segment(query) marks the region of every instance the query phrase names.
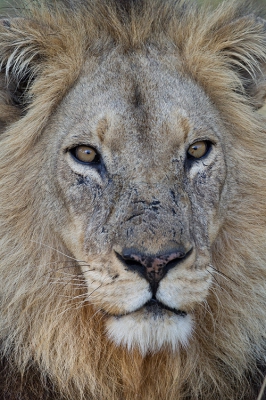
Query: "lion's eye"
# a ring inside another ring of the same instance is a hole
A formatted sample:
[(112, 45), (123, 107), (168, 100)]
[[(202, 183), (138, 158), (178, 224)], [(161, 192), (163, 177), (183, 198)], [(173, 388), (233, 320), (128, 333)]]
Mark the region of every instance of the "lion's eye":
[(199, 159), (203, 157), (208, 151), (210, 146), (208, 141), (200, 141), (196, 142), (190, 146), (187, 152), (188, 153), (188, 157), (191, 158)]
[(80, 145), (70, 150), (71, 154), (80, 162), (87, 164), (93, 163), (97, 163), (100, 161), (100, 157), (96, 150), (90, 146)]

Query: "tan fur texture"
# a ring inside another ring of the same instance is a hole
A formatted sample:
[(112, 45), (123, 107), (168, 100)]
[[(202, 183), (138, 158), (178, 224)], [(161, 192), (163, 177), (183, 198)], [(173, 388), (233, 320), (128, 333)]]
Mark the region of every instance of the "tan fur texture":
[[(252, 14), (246, 5), (229, 2), (212, 11), (174, 0), (140, 0), (135, 2), (100, 0), (85, 0), (72, 2), (62, 1), (29, 5), (25, 1), (25, 16), (2, 21), (0, 28), (0, 117), (1, 125), (0, 148), (0, 302), (0, 338), (3, 363), (0, 381), (1, 398), (11, 399), (140, 400), (241, 400), (254, 400), (259, 391), (266, 363), (266, 152), (265, 118), (256, 111), (263, 105), (266, 92), (266, 23)], [(189, 255), (161, 280), (156, 295), (158, 300), (169, 308), (186, 312), (186, 317), (176, 316), (169, 309), (153, 316), (145, 307), (152, 295), (148, 280), (126, 267), (117, 257), (125, 248), (140, 249), (150, 255), (161, 254), (180, 244)], [(96, 168), (78, 163), (69, 150), (82, 144), (95, 147), (101, 156), (102, 164)], [(211, 150), (206, 158), (189, 164), (187, 153), (188, 146), (200, 140), (211, 142)]]

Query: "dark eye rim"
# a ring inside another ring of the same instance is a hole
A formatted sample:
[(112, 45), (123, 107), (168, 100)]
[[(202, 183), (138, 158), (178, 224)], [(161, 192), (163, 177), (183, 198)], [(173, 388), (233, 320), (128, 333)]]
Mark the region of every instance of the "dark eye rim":
[[(83, 165), (90, 166), (99, 166), (97, 165), (101, 164), (101, 157), (97, 149), (93, 146), (85, 144), (80, 144), (70, 148), (67, 150), (71, 155), (75, 161), (76, 162)], [(92, 149), (96, 152), (96, 157), (93, 161), (89, 162), (85, 162), (80, 160), (77, 158), (75, 153), (77, 148), (82, 146), (91, 148)]]
[[(208, 156), (212, 149), (214, 144), (213, 143), (212, 141), (208, 140), (198, 140), (189, 145), (189, 146), (186, 153), (187, 160), (190, 162), (197, 161), (204, 159)], [(207, 146), (207, 149), (203, 156), (202, 156), (198, 158), (193, 156), (188, 153), (188, 149), (195, 144), (199, 142), (205, 142)]]

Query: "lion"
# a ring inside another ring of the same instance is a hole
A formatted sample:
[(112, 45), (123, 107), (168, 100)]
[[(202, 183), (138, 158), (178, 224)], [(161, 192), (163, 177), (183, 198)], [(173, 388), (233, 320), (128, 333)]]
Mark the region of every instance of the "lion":
[(0, 324), (1, 362), (0, 385), (1, 399), (78, 400), (255, 400), (259, 394), (266, 368), (266, 152), (265, 118), (259, 113), (266, 95), (266, 22), (254, 14), (248, 5), (230, 1), (213, 10), (184, 1), (166, 0), (85, 0), (79, 1), (26, 2), (16, 17), (2, 19), (0, 25), (0, 108), (1, 112), (0, 161), (1, 320)]

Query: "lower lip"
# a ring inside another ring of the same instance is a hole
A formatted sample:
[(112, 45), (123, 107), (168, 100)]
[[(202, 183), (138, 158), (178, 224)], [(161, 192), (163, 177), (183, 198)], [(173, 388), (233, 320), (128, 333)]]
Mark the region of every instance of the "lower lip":
[(142, 309), (146, 309), (146, 311), (158, 314), (164, 310), (169, 311), (183, 318), (187, 316), (187, 313), (184, 311), (175, 309), (167, 306), (160, 302), (155, 299), (151, 299), (145, 304), (140, 308), (131, 312), (130, 312), (123, 314), (116, 314), (118, 315), (108, 313), (104, 310), (100, 310), (107, 316), (111, 316), (114, 317), (119, 318), (132, 314), (141, 310)]
[(177, 315), (182, 317), (186, 317), (187, 313), (184, 311), (175, 309), (167, 306), (160, 302), (155, 299), (152, 299), (144, 305), (148, 310), (151, 309), (154, 311), (157, 309), (158, 311), (161, 310), (166, 310), (171, 312)]

